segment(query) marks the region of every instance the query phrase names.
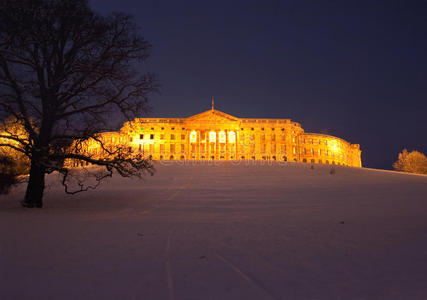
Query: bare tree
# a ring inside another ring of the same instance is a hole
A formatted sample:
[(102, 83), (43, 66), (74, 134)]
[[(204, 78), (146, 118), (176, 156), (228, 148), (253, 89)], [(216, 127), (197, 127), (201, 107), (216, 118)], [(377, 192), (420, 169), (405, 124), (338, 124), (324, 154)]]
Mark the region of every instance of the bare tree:
[[(69, 187), (71, 171), (64, 162), (71, 158), (102, 167), (102, 171), (89, 172), (97, 183), (116, 172), (123, 176), (139, 176), (153, 172), (152, 164), (141, 157), (133, 155), (120, 146), (107, 149), (99, 137), (99, 132), (117, 129), (118, 124), (110, 121), (129, 119), (148, 110), (148, 95), (156, 89), (153, 75), (140, 73), (136, 71), (148, 57), (151, 49), (150, 44), (139, 35), (137, 26), (133, 22), (131, 16), (120, 13), (102, 16), (92, 11), (86, 0), (2, 0), (0, 4), (0, 117), (7, 131), (0, 132), (0, 147), (6, 147), (24, 154), (31, 162), (27, 189), (22, 205), (28, 207), (41, 207), (45, 182), (45, 174), (57, 171), (62, 175), (61, 180), (69, 193), (86, 190), (94, 186), (85, 186), (84, 181), (78, 180), (78, 190), (71, 191)], [(96, 141), (104, 150), (105, 156), (96, 157), (85, 152), (82, 145), (89, 141)], [(25, 134), (17, 134), (7, 130), (6, 120), (21, 125)]]

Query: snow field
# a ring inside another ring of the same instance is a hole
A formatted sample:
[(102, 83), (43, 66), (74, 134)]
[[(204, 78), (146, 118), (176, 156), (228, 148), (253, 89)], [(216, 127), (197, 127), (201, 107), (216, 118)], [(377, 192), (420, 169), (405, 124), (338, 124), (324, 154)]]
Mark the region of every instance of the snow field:
[(291, 163), (251, 164), (226, 162), (218, 164), (156, 164), (156, 175), (139, 180), (114, 177), (96, 190), (73, 196), (65, 195), (54, 174), (49, 176), (44, 209), (30, 210), (19, 207), (18, 200), (23, 197), (23, 187), (0, 199), (0, 299), (264, 299), (427, 299), (427, 177), (386, 171), (335, 166), (336, 174), (330, 175), (330, 166)]

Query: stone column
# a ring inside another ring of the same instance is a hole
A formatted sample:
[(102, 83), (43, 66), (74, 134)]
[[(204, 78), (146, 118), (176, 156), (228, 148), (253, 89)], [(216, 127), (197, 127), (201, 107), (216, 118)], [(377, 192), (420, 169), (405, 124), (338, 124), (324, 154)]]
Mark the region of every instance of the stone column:
[(230, 148), (228, 133), (229, 132), (227, 128), (225, 131), (224, 130), (226, 136), (225, 147), (225, 159), (228, 160), (230, 159), (230, 151), (229, 146)]
[(208, 131), (207, 129), (206, 138), (206, 142), (207, 140), (206, 145), (207, 149), (206, 156), (208, 160), (210, 160), (211, 152), (211, 148), (210, 141), (209, 136), (210, 138), (210, 133), (211, 129), (209, 129)]
[(197, 160), (200, 160), (200, 146), (201, 130), (197, 130), (196, 133), (197, 137), (196, 135), (196, 151), (195, 155)]
[(216, 133), (216, 138), (215, 143), (216, 141), (215, 148), (215, 159), (219, 159), (220, 153), (219, 137), (219, 132), (221, 131), (217, 130), (215, 131)]
[(238, 146), (240, 138), (239, 140), (238, 136), (239, 136), (241, 131), (240, 130), (240, 125), (237, 131), (236, 129), (235, 136), (235, 153), (236, 159), (239, 159), (240, 161), (240, 157), (239, 146)]

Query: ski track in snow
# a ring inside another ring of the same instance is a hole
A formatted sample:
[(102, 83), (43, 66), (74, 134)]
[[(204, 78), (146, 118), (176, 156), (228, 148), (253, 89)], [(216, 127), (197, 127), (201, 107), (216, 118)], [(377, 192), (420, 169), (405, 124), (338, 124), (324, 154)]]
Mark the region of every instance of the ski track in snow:
[(280, 299), (271, 294), (263, 285), (261, 282), (253, 278), (240, 269), (237, 265), (233, 263), (222, 255), (218, 253), (216, 253), (216, 257), (217, 257), (234, 271), (242, 278), (247, 281), (251, 284), (255, 286), (262, 291), (262, 292), (268, 299), (272, 299), (275, 300)]

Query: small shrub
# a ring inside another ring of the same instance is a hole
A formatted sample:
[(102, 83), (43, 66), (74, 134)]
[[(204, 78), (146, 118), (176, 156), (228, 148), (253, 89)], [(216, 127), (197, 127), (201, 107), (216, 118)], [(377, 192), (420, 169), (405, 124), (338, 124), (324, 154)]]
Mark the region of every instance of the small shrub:
[(405, 149), (398, 155), (398, 160), (393, 164), (393, 168), (398, 171), (408, 172), (410, 173), (427, 174), (427, 157), (422, 153), (417, 151), (413, 151), (409, 152)]

